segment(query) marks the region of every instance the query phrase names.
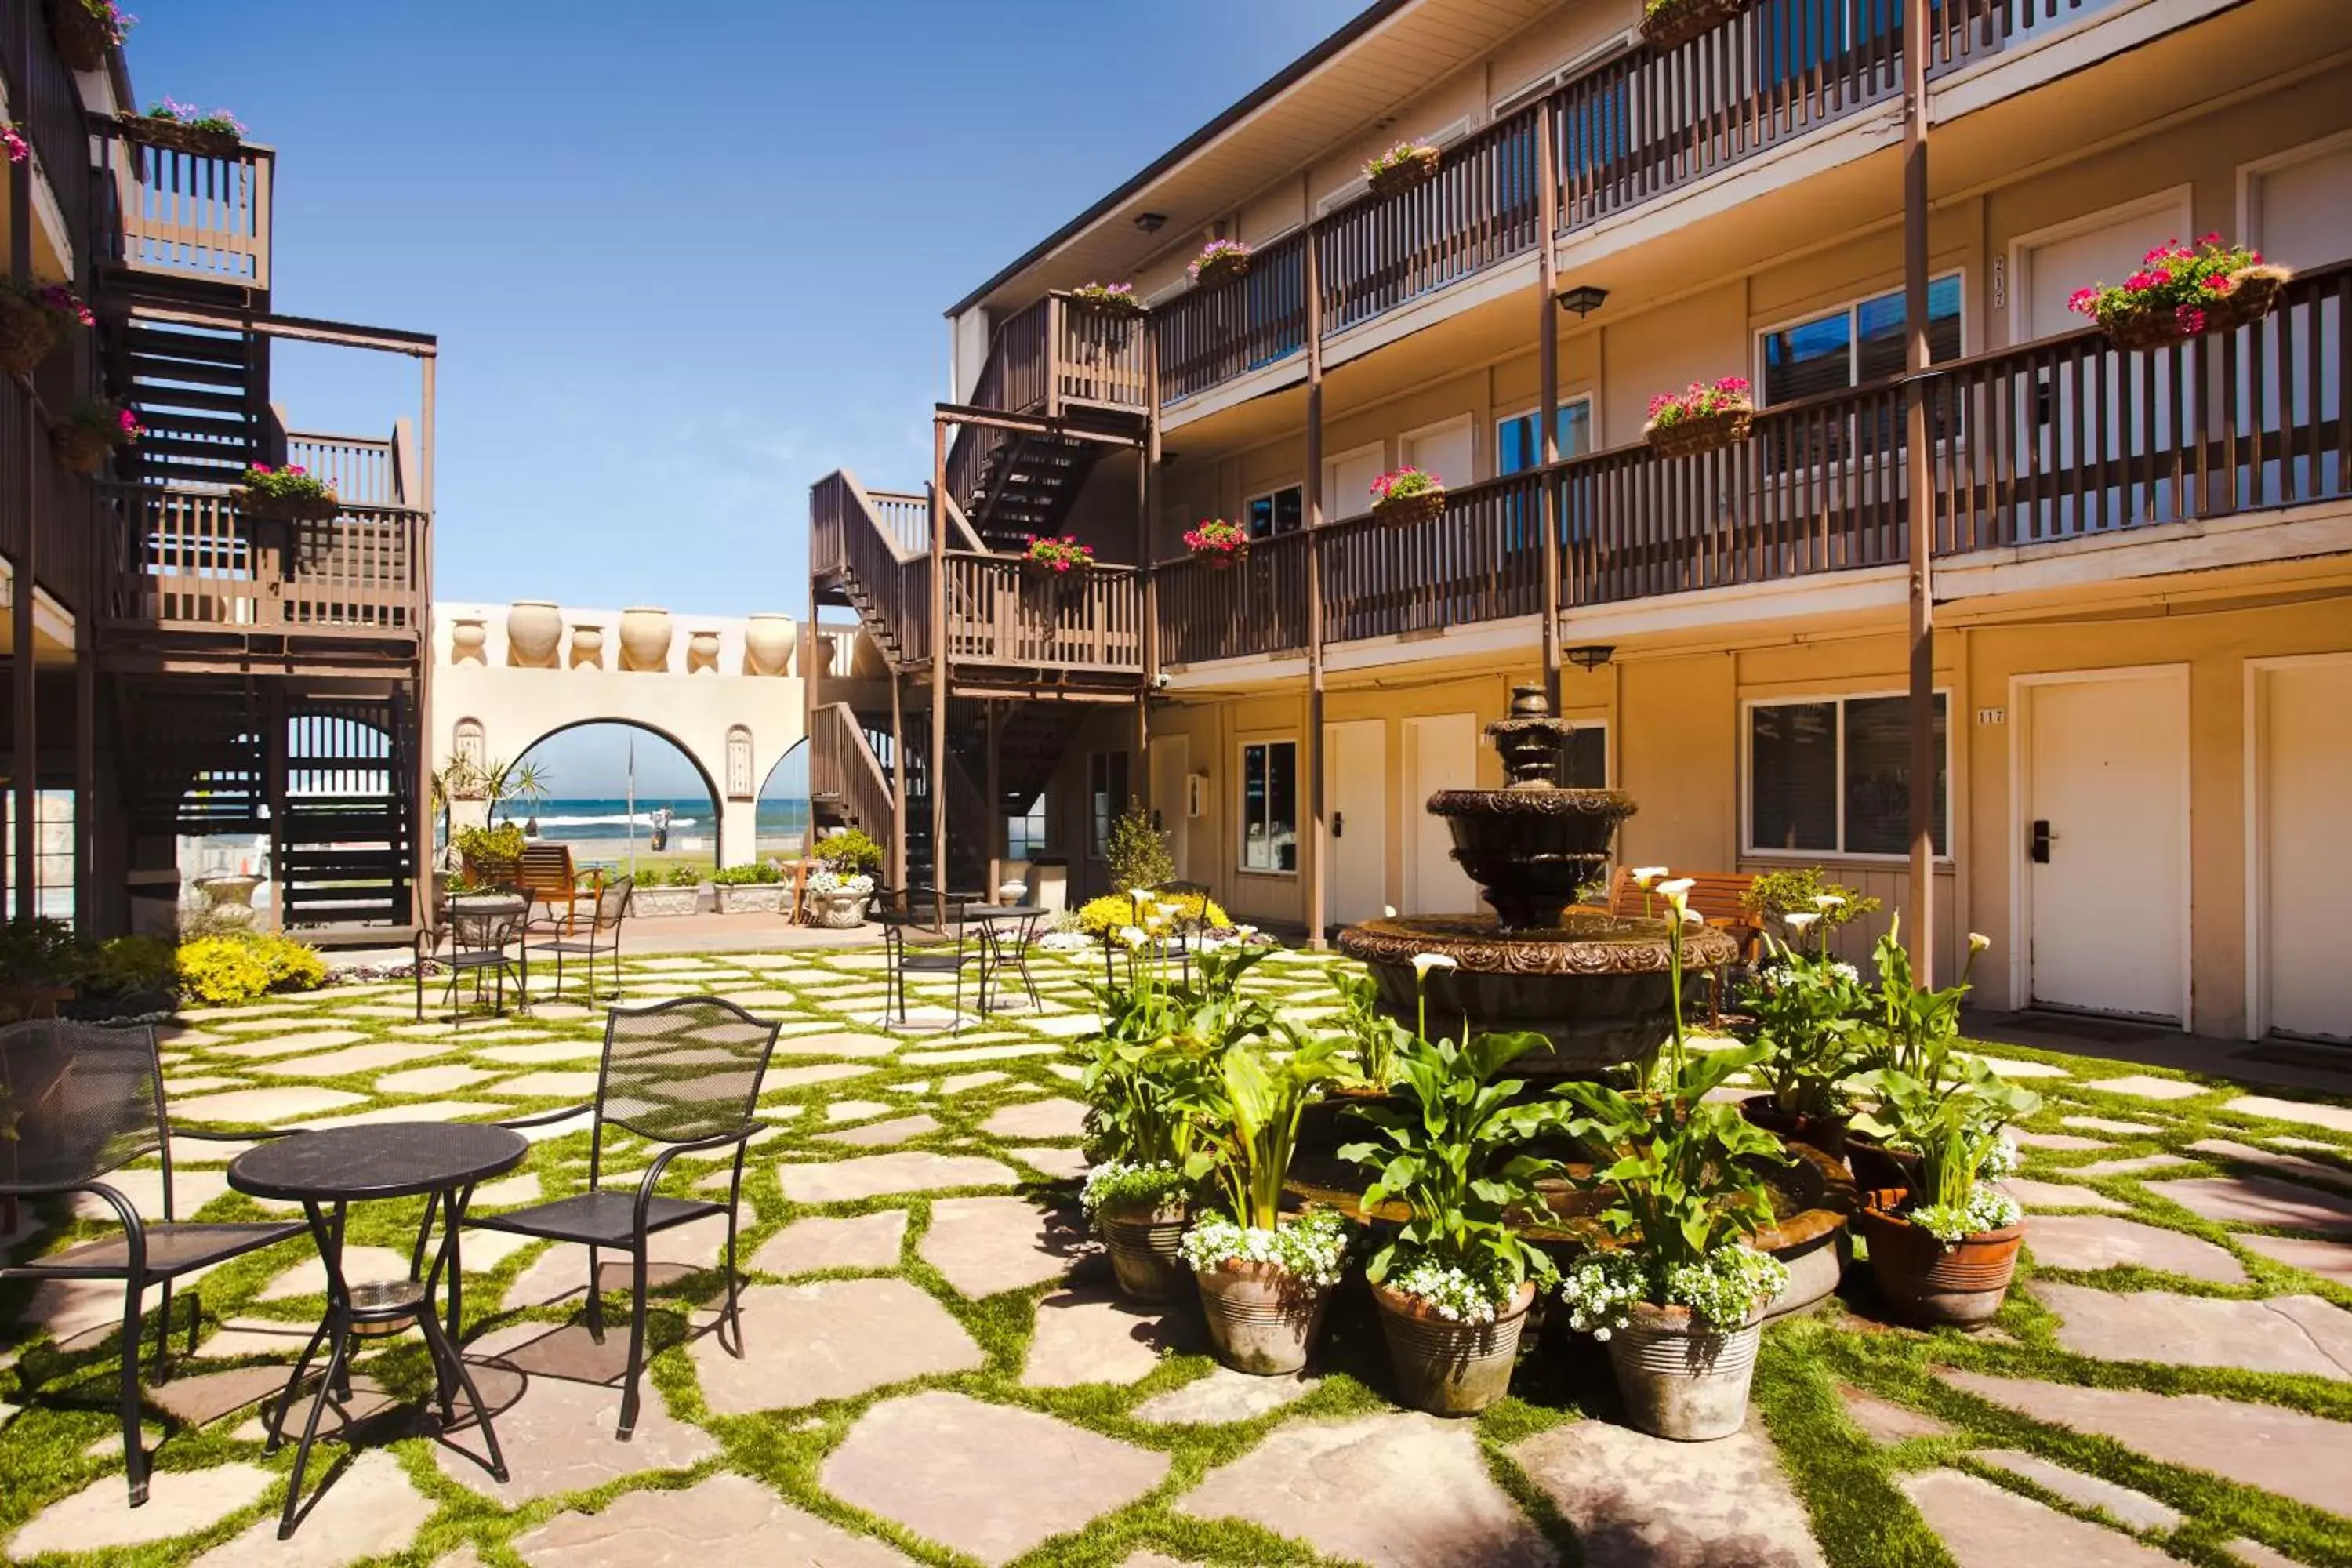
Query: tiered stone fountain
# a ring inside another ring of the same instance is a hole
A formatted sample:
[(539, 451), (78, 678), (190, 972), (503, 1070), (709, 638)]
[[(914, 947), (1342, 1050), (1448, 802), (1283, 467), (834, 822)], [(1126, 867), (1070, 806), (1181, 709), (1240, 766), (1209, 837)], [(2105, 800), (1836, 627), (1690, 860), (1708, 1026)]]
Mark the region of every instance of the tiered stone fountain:
[[(1531, 1078), (1587, 1077), (1654, 1049), (1672, 1029), (1669, 929), (1664, 918), (1621, 918), (1574, 906), (1580, 893), (1604, 879), (1616, 830), (1638, 807), (1623, 792), (1564, 787), (1557, 782), (1570, 724), (1551, 714), (1541, 686), (1515, 688), (1510, 713), (1485, 731), (1501, 754), (1509, 783), (1506, 788), (1439, 791), (1426, 808), (1450, 826), (1455, 859), (1479, 885), (1494, 913), (1419, 915), (1370, 921), (1341, 931), (1339, 949), (1374, 972), (1384, 1009), (1410, 1024), (1419, 1006), (1412, 959), (1431, 952), (1454, 959), (1456, 969), (1433, 969), (1425, 980), (1431, 1030), (1454, 1033), (1465, 1018), (1471, 1032), (1532, 1030), (1549, 1039), (1551, 1050), (1521, 1058), (1512, 1070)], [(1738, 958), (1737, 944), (1722, 931), (1693, 926), (1683, 938), (1685, 973), (1698, 974)]]

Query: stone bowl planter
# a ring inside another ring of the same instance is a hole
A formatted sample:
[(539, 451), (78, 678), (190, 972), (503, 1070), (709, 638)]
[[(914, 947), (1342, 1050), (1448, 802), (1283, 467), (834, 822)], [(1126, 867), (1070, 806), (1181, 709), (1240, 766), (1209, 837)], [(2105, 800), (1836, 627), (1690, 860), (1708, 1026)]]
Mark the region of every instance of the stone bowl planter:
[(206, 901), (205, 915), (220, 925), (241, 929), (252, 927), (258, 914), (250, 902), (262, 879), (248, 874), (207, 876), (196, 879), (194, 885)]
[(742, 884), (717, 884), (718, 910), (722, 914), (780, 913), (786, 889), (782, 882)]
[(1484, 1410), (1507, 1392), (1522, 1332), (1535, 1297), (1535, 1284), (1524, 1281), (1513, 1309), (1488, 1324), (1456, 1322), (1428, 1310), (1417, 1300), (1377, 1283), (1370, 1286), (1380, 1313), (1401, 1404), (1444, 1416), (1473, 1415)]
[(640, 884), (632, 889), (627, 911), (632, 918), (671, 918), (695, 915), (700, 909), (700, 889), (698, 886), (653, 887)]
[(1259, 1375), (1283, 1375), (1303, 1369), (1328, 1310), (1331, 1288), (1302, 1280), (1275, 1263), (1234, 1261), (1213, 1269), (1195, 1271), (1195, 1279), (1215, 1357), (1230, 1369)]
[(1191, 1217), (1188, 1205), (1181, 1203), (1154, 1209), (1106, 1210), (1097, 1215), (1097, 1226), (1109, 1255), (1120, 1293), (1136, 1301), (1159, 1303), (1183, 1300), (1192, 1282), (1192, 1272), (1181, 1257), (1180, 1245)]
[(1675, 1441), (1708, 1441), (1731, 1436), (1744, 1426), (1763, 1321), (1760, 1316), (1729, 1333), (1714, 1330), (1683, 1308), (1636, 1303), (1632, 1309), (1632, 1321), (1607, 1340), (1608, 1353), (1629, 1422), (1642, 1431)]
[(871, 893), (811, 892), (804, 896), (803, 906), (808, 924), (821, 929), (840, 930), (856, 929), (866, 921)]
[(1873, 1280), (1895, 1314), (1905, 1322), (1922, 1327), (1952, 1326), (1974, 1331), (1996, 1316), (2011, 1281), (2025, 1229), (2023, 1222), (1948, 1244), (1888, 1208), (1874, 1205), (1863, 1210), (1857, 1221), (1868, 1247)]
[(622, 669), (639, 672), (665, 672), (673, 632), (670, 614), (664, 608), (639, 606), (623, 610), (619, 629)]

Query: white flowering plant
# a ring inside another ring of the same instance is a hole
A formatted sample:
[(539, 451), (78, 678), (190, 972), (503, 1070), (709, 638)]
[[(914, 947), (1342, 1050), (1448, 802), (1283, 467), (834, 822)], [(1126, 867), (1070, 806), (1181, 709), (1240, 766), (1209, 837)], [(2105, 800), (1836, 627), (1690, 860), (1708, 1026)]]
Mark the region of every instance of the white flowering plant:
[(812, 894), (835, 894), (862, 897), (872, 894), (876, 885), (874, 878), (861, 873), (844, 873), (829, 869), (822, 869), (810, 872), (805, 882), (805, 890)]
[(1300, 1283), (1327, 1288), (1339, 1283), (1352, 1235), (1344, 1217), (1332, 1209), (1311, 1209), (1282, 1225), (1244, 1225), (1220, 1214), (1205, 1216), (1190, 1227), (1179, 1247), (1185, 1260), (1196, 1272), (1210, 1272), (1234, 1263), (1263, 1263), (1277, 1267)]
[(1188, 1205), (1196, 1191), (1201, 1174), (1169, 1160), (1139, 1163), (1111, 1159), (1092, 1165), (1081, 1191), (1082, 1206), (1090, 1218), (1108, 1212), (1155, 1211)]
[(1767, 960), (1742, 989), (1739, 1006), (1755, 1022), (1746, 1034), (1767, 1051), (1762, 1065), (1775, 1109), (1790, 1116), (1834, 1117), (1847, 1110), (1843, 1081), (1870, 1064), (1869, 999), (1853, 966), (1780, 942), (1766, 935)]
[(1948, 1056), (1938, 1058), (1936, 1072), (1923, 1078), (1889, 1066), (1874, 1069), (1857, 1081), (1878, 1097), (1874, 1110), (1855, 1119), (1854, 1126), (1895, 1149), (1916, 1153), (1919, 1185), (1898, 1201), (1897, 1212), (1948, 1244), (2017, 1223), (2021, 1213), (2011, 1198), (1989, 1184), (2016, 1168), (2016, 1146), (2002, 1130), (2040, 1108), (2040, 1095), (2000, 1078), (1988, 1063), (1971, 1058), (1954, 1068)]
[(1630, 1322), (1636, 1303), (1685, 1308), (1714, 1331), (1727, 1332), (1739, 1328), (1788, 1286), (1789, 1270), (1778, 1258), (1736, 1241), (1723, 1243), (1701, 1258), (1660, 1268), (1654, 1258), (1632, 1249), (1587, 1254), (1563, 1271), (1559, 1292), (1573, 1329), (1604, 1341)]

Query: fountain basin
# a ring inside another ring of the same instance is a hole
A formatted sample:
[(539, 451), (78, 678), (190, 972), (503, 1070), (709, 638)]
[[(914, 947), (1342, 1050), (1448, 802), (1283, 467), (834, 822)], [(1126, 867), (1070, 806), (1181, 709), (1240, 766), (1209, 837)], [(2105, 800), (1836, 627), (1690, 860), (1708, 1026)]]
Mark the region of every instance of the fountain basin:
[(1453, 857), (1480, 887), (1504, 925), (1515, 928), (1552, 927), (1585, 888), (1605, 879), (1613, 837), (1620, 825), (1638, 809), (1632, 797), (1619, 791), (1521, 786), (1505, 790), (1453, 790), (1438, 792), (1426, 803), (1429, 813), (1445, 821), (1454, 846)]
[[(1420, 998), (1412, 960), (1423, 952), (1454, 958), (1458, 968), (1432, 970), (1425, 981), (1431, 1036), (1461, 1034), (1465, 1017), (1473, 1032), (1535, 1031), (1550, 1040), (1550, 1051), (1522, 1056), (1510, 1066), (1512, 1073), (1533, 1079), (1581, 1077), (1634, 1059), (1662, 1044), (1673, 1030), (1669, 929), (1664, 920), (1622, 919), (1591, 910), (1570, 910), (1547, 928), (1515, 928), (1488, 916), (1463, 915), (1376, 920), (1344, 929), (1338, 939), (1341, 952), (1366, 964), (1375, 977), (1381, 1010), (1410, 1026), (1418, 1019)], [(1683, 938), (1685, 973), (1690, 975), (1737, 961), (1738, 946), (1727, 932), (1693, 926)]]

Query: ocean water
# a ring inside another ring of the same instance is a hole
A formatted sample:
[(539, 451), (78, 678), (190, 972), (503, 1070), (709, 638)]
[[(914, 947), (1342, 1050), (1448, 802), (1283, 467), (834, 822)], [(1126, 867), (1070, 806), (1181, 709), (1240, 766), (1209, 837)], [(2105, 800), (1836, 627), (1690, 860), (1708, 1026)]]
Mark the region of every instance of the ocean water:
[[(633, 817), (625, 798), (552, 798), (535, 806), (501, 805), (497, 818), (521, 823), (535, 816), (541, 841), (568, 844), (603, 858), (626, 850), (632, 839), (640, 851), (647, 849), (656, 810), (669, 809), (669, 851), (697, 850), (715, 853), (716, 822), (709, 797), (638, 796)], [(797, 851), (808, 828), (809, 806), (805, 799), (762, 799), (756, 805), (758, 842), (763, 854)]]

